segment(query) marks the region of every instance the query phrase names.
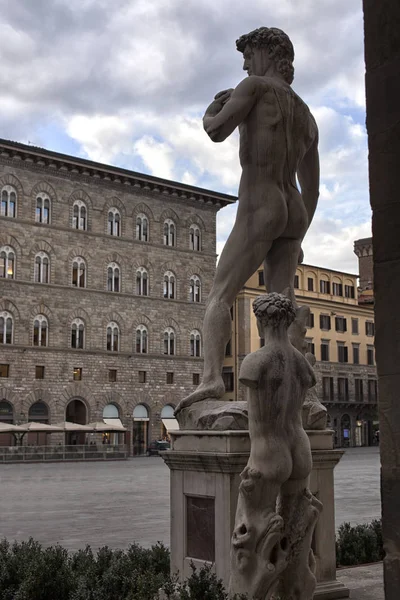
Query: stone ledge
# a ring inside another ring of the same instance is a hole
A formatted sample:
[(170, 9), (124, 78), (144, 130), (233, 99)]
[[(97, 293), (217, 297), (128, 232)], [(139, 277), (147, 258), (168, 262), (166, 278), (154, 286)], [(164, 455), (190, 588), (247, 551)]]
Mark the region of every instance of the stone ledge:
[(327, 582), (323, 582), (317, 583), (316, 590), (313, 597), (313, 600), (338, 600), (344, 598), (349, 598), (350, 594), (350, 590), (342, 583), (336, 580), (336, 581)]
[(198, 452), (192, 452), (172, 450), (168, 450), (161, 453), (162, 458), (171, 470), (195, 471), (224, 473), (228, 474), (235, 473), (239, 473), (243, 470), (247, 463), (249, 455), (249, 452), (237, 453)]

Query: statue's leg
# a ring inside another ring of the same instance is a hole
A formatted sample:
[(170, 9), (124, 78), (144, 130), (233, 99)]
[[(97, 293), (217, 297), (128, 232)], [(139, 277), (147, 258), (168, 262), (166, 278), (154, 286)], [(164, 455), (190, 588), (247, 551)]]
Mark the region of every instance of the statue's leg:
[(297, 306), (294, 294), (294, 279), (301, 249), (301, 239), (279, 238), (273, 242), (264, 262), (265, 284), (268, 292), (284, 293), (285, 291), (296, 307)]
[(226, 346), (231, 336), (231, 324), (230, 309), (238, 293), (249, 278), (261, 264), (273, 242), (265, 240), (258, 241), (249, 239), (248, 225), (246, 221), (237, 221), (226, 243), (220, 258), (211, 292), (208, 299), (203, 326), (203, 340), (204, 370), (202, 382), (194, 392), (180, 402), (175, 410), (176, 414), (181, 410), (190, 406), (196, 402), (209, 398), (222, 398), (225, 389), (221, 375)]

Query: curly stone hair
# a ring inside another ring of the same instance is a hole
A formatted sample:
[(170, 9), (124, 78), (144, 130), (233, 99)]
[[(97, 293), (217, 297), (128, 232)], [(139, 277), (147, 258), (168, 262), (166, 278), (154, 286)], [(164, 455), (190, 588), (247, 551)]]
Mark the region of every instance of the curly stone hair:
[(294, 49), (292, 43), (287, 35), (281, 30), (277, 28), (272, 28), (262, 27), (241, 36), (236, 42), (237, 50), (243, 53), (247, 45), (256, 48), (267, 48), (270, 58), (275, 62), (278, 71), (289, 85), (293, 82), (294, 76), (294, 69), (293, 65), (294, 57)]
[(296, 316), (296, 312), (292, 302), (289, 298), (281, 294), (275, 293), (269, 293), (269, 294), (258, 296), (253, 303), (253, 311), (258, 321), (263, 325), (269, 324), (273, 326), (273, 327), (279, 325), (283, 320), (288, 328)]

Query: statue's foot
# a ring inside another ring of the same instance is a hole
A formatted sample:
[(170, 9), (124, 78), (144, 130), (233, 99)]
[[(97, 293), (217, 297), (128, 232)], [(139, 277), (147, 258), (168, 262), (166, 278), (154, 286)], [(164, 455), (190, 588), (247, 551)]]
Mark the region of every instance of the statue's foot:
[(177, 406), (175, 410), (175, 416), (182, 410), (189, 407), (193, 404), (206, 399), (211, 398), (216, 399), (220, 399), (224, 395), (225, 391), (225, 386), (222, 377), (218, 377), (217, 379), (208, 382), (204, 382), (200, 384), (198, 388), (191, 394), (187, 397), (181, 400)]

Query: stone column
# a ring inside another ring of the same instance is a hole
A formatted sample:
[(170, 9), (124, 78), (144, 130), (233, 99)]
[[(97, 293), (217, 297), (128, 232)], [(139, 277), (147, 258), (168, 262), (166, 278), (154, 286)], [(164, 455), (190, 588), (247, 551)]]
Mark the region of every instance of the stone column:
[(400, 350), (400, 312), (399, 308), (400, 288), (400, 203), (399, 183), (400, 145), (400, 6), (399, 0), (364, 0), (367, 115), (369, 154), (370, 199), (373, 212), (373, 246), (374, 268), (375, 320), (376, 331), (375, 342), (377, 367), (379, 382), (379, 405), (381, 460), (381, 478), (383, 533), (386, 556), (384, 562), (385, 600), (398, 600), (400, 587)]
[[(240, 475), (247, 463), (250, 450), (250, 442), (247, 431), (171, 431), (172, 447), (162, 455), (171, 472), (171, 572), (179, 573), (182, 580), (191, 574), (190, 563), (200, 566), (214, 563), (215, 572), (228, 589), (230, 570), (230, 555), (231, 537), (234, 526)], [(342, 450), (332, 450), (332, 431), (307, 431), (310, 438), (314, 464), (310, 482), (310, 491), (324, 504), (314, 533), (313, 548), (317, 565), (317, 588), (314, 596), (315, 600), (331, 600), (349, 597), (349, 589), (336, 580), (336, 569), (333, 470), (343, 454)]]

